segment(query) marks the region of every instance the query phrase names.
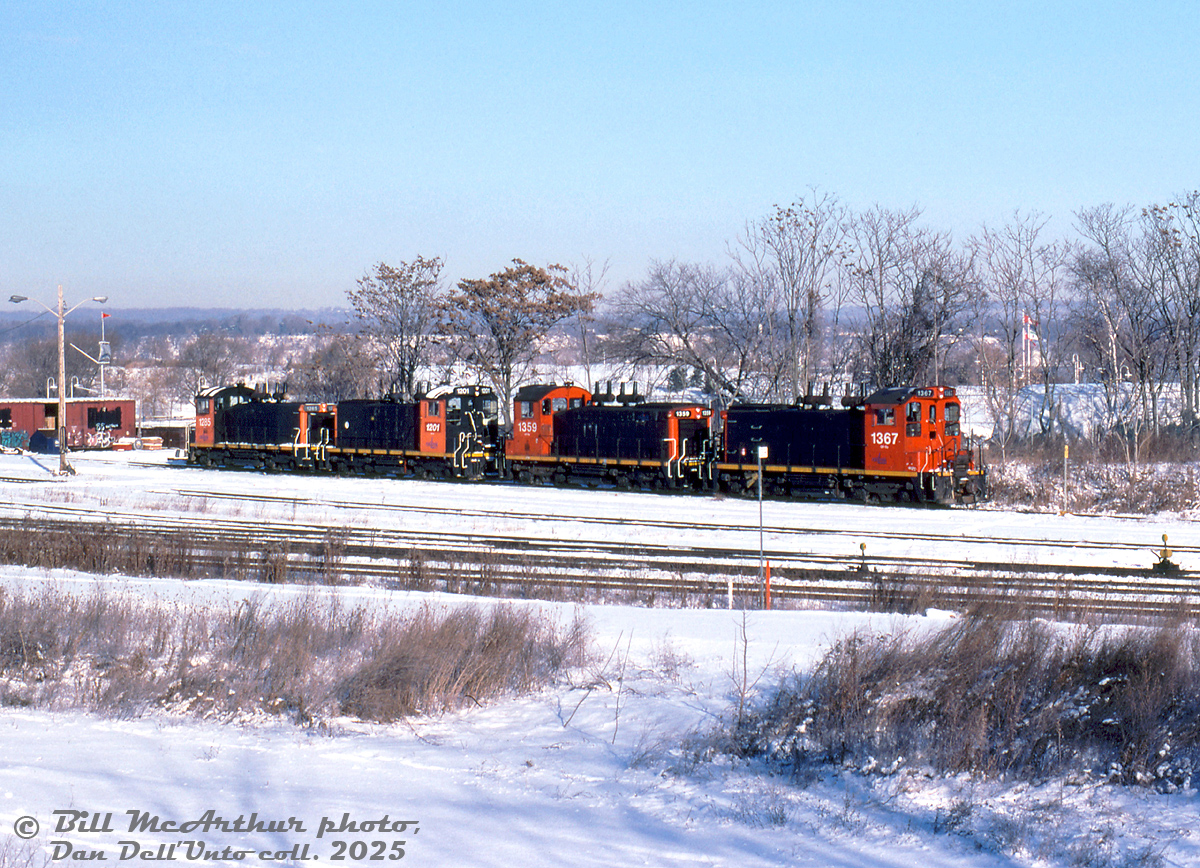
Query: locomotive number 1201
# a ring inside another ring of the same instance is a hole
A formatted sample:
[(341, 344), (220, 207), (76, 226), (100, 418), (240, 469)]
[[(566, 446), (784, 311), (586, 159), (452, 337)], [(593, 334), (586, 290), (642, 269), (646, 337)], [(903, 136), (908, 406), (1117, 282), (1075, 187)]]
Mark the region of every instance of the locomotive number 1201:
[(886, 447), (897, 444), (898, 438), (898, 432), (872, 432), (871, 437), (872, 443), (877, 446)]

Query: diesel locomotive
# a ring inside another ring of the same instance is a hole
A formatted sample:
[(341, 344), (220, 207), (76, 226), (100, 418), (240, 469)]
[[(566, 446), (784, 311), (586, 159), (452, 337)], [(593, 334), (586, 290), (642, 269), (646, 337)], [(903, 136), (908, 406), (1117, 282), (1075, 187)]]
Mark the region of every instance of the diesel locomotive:
[(388, 399), (340, 401), (336, 403), (284, 402), (282, 393), (271, 394), (241, 384), (204, 390), (196, 398), (195, 436), (189, 447), (188, 462), (202, 466), (236, 467), (266, 470), (300, 470), (366, 474), (411, 475), (421, 478), (481, 479), (496, 468), (501, 441), (498, 422), (498, 401), (490, 388), (475, 386), (444, 387), (409, 401)]
[(888, 388), (863, 397), (846, 396), (842, 409), (823, 408), (830, 398), (810, 396), (803, 405), (736, 404), (724, 411), (722, 449), (715, 468), (720, 486), (728, 490), (744, 493), (757, 485), (760, 466), (765, 491), (783, 496), (824, 495), (853, 498), (865, 502), (897, 502), (975, 503), (987, 497), (986, 472), (963, 445), (960, 404), (953, 387)]
[(518, 482), (749, 493), (759, 488), (771, 496), (853, 498), (865, 502), (975, 503), (987, 498), (987, 473), (963, 443), (960, 427), (961, 406), (952, 387), (898, 388), (842, 398), (843, 407), (834, 410), (828, 398), (811, 398), (798, 405), (736, 403), (718, 414), (696, 402), (646, 402), (635, 388), (592, 392), (572, 383), (522, 386), (514, 396), (511, 432), (500, 427), (495, 392), (483, 386), (442, 387), (410, 400), (385, 399), (347, 400), (334, 403), (294, 402), (241, 384), (206, 390), (196, 397), (196, 428), (187, 460), (196, 465), (470, 480), (511, 479)]

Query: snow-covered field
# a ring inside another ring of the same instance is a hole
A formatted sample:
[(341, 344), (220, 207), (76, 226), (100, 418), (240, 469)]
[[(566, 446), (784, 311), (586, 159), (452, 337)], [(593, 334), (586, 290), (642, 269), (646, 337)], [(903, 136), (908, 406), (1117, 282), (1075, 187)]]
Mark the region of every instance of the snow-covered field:
[[(296, 863), (395, 861), (428, 866), (793, 866), (1200, 865), (1199, 803), (1194, 789), (1168, 796), (1082, 778), (1027, 784), (932, 778), (917, 768), (875, 777), (834, 769), (803, 782), (773, 776), (755, 762), (694, 761), (694, 746), (731, 713), (739, 666), (766, 687), (783, 671), (806, 667), (835, 639), (855, 630), (925, 630), (944, 622), (945, 612), (909, 617), (827, 612), (654, 609), (525, 601), (568, 623), (580, 609), (592, 626), (597, 663), (543, 693), (387, 727), (339, 718), (313, 730), (269, 720), (228, 724), (155, 714), (133, 720), (0, 708), (0, 837), (9, 833), (9, 859), (24, 847), (74, 863), (67, 850), (102, 853), (105, 861), (228, 861)], [(349, 523), (395, 521), (393, 513), (372, 506), (429, 500), (476, 513), (461, 518), (403, 513), (403, 521), (521, 534), (532, 519), (483, 515), (501, 507), (494, 489), (426, 483), (269, 477), (132, 466), (120, 458), (77, 458), (78, 476), (52, 483), (29, 457), (4, 456), (0, 476), (40, 481), (0, 483), (9, 511), (105, 504), (114, 511), (228, 511), (268, 519)], [(639, 530), (639, 522), (680, 513), (720, 525), (711, 534), (757, 549), (757, 503), (531, 489), (522, 512), (552, 507), (581, 521), (552, 524), (555, 533), (672, 539), (670, 529)], [(2, 586), (10, 590), (54, 587), (88, 593), (91, 585), (169, 605), (227, 607), (241, 600), (316, 593), (338, 595), (344, 604), (399, 609), (419, 604), (495, 606), (490, 600), (363, 588), (320, 589), (128, 578), (2, 568)], [(976, 510), (918, 513), (964, 543), (988, 533), (1026, 538), (1170, 537), (1184, 544), (1200, 542), (1189, 519), (1085, 519)], [(811, 544), (855, 546), (855, 533), (912, 523), (914, 513), (849, 506), (767, 503), (765, 519), (769, 526), (824, 528)], [(219, 483), (221, 490), (293, 497), (291, 506), (180, 494)], [(160, 829), (130, 831), (131, 811), (159, 817)], [(594, 516), (623, 517), (625, 525), (586, 524)]]

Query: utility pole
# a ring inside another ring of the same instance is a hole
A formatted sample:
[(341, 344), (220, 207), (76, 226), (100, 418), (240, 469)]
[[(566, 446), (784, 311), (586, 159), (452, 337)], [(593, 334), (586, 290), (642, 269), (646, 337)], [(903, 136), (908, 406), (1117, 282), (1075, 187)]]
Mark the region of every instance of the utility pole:
[[(66, 427), (65, 329), (65, 317), (86, 301), (107, 302), (107, 296), (96, 296), (78, 303), (69, 309), (64, 309), (63, 285), (59, 284), (57, 294), (57, 311), (34, 298), (35, 303), (57, 317), (58, 361), (58, 415), (56, 423), (59, 454), (59, 475), (67, 475), (74, 472), (67, 460)], [(9, 301), (15, 305), (30, 299), (27, 296), (11, 295)]]

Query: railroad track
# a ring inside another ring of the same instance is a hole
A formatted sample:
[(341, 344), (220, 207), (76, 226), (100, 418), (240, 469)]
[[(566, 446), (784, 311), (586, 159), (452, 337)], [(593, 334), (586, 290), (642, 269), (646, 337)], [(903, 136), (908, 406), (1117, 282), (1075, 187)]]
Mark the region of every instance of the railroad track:
[[(420, 504), (387, 504), (375, 502), (288, 496), (284, 495), (198, 489), (173, 488), (154, 490), (150, 493), (209, 499), (278, 504), (292, 506), (307, 506), (358, 511), (375, 511), (394, 514), (415, 513), (486, 519), (512, 519), (513, 511)], [(1068, 546), (1073, 549), (1096, 549), (1106, 551), (1147, 551), (1149, 541), (1090, 540), (1086, 539), (1073, 540), (1067, 545), (1063, 541), (1037, 537), (989, 536), (985, 539), (969, 540), (977, 546), (1019, 546), (1034, 549), (1060, 549)], [(846, 534), (859, 538), (893, 541), (948, 543), (964, 543), (963, 535), (923, 531), (898, 532), (891, 529), (856, 529)], [(746, 532), (745, 524), (638, 518), (638, 527), (673, 531)], [(527, 513), (520, 516), (521, 520), (531, 523), (568, 523), (612, 528), (627, 526), (629, 522), (624, 518), (575, 514), (536, 515)], [(824, 526), (767, 525), (763, 532), (777, 536), (796, 537), (827, 536), (835, 532)], [(1200, 554), (1200, 545), (1171, 545), (1176, 553)], [(883, 510), (897, 507), (878, 507)]]
[[(723, 546), (632, 544), (595, 540), (529, 539), (488, 533), (370, 528), (332, 528), (319, 524), (125, 513), (100, 516), (85, 506), (41, 504), (41, 512), (58, 514), (0, 516), (0, 559), (38, 566), (64, 566), (93, 571), (338, 584), (373, 584), (398, 588), (569, 599), (622, 599), (654, 605), (724, 605), (731, 592), (740, 606), (765, 603), (757, 552)], [(774, 605), (908, 611), (930, 608), (966, 609), (983, 603), (1056, 619), (1190, 617), (1200, 576), (1190, 572), (1159, 573), (1147, 568), (1079, 564), (1015, 563), (949, 558), (832, 555), (770, 549), (764, 552), (771, 563), (771, 600)]]
[[(645, 565), (660, 565), (671, 571), (727, 571), (752, 561), (757, 572), (759, 552), (742, 545), (630, 542), (607, 539), (553, 538), (494, 533), (372, 526), (332, 528), (326, 524), (291, 521), (248, 520), (207, 514), (201, 519), (155, 512), (121, 511), (98, 512), (93, 506), (43, 503), (23, 505), (26, 517), (39, 513), (69, 517), (76, 521), (126, 525), (148, 531), (182, 531), (196, 539), (237, 537), (244, 548), (285, 543), (308, 549), (335, 534), (353, 556), (385, 560), (413, 548), (447, 552), (477, 549), (512, 550), (562, 559), (575, 557), (598, 567), (611, 564), (614, 558)], [(844, 533), (823, 528), (767, 527), (765, 531), (785, 542), (764, 549), (763, 555), (780, 569), (867, 568), (874, 570), (941, 573), (966, 571), (988, 575), (1035, 574), (1140, 578), (1149, 574), (1148, 566), (1128, 566), (1070, 561), (1032, 562), (948, 556), (943, 557), (869, 554), (849, 548), (835, 553), (810, 552), (789, 544), (792, 538), (841, 536), (911, 542), (930, 541), (944, 548), (965, 543), (961, 536), (915, 532), (856, 530)], [(1103, 552), (1139, 552), (1149, 565), (1149, 547), (1130, 542), (1072, 541), (1068, 544), (1053, 540), (998, 537), (970, 542), (976, 548), (1016, 545)], [(511, 512), (345, 502), (339, 506), (487, 518), (513, 518)], [(746, 534), (746, 526), (669, 520), (638, 520), (637, 527), (677, 531), (730, 532)], [(522, 515), (521, 520), (534, 524), (545, 522), (625, 527), (630, 523), (620, 518)], [(238, 499), (264, 500), (313, 504), (318, 502), (300, 498), (237, 495)], [(1181, 571), (1176, 575), (1184, 582), (1200, 581), (1200, 573)], [(1171, 547), (1176, 554), (1200, 551), (1196, 546)], [(194, 496), (224, 496), (198, 492)]]

